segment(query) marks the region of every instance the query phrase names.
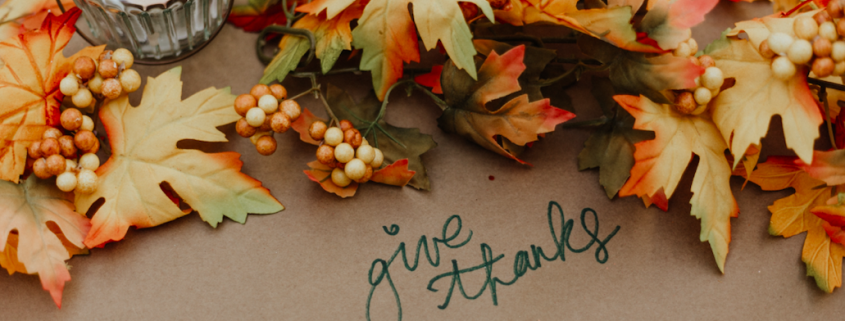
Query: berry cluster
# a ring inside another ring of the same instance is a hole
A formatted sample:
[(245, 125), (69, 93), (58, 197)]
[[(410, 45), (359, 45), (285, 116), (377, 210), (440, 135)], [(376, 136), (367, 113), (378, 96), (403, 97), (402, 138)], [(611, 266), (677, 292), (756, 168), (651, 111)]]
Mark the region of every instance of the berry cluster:
[(141, 84), (141, 78), (137, 71), (130, 69), (134, 62), (134, 57), (131, 52), (122, 48), (114, 51), (107, 50), (101, 53), (97, 61), (89, 57), (79, 57), (74, 61), (73, 72), (64, 77), (60, 84), (60, 90), (64, 95), (69, 96), (76, 107), (83, 108), (91, 106), (95, 101), (93, 94), (101, 95), (109, 99), (115, 99), (125, 92), (130, 93), (138, 90)]
[(277, 143), (272, 133), (284, 133), (289, 129), (292, 123), (298, 119), (301, 113), (301, 108), (295, 100), (287, 99), (287, 90), (282, 85), (274, 84), (270, 86), (260, 84), (253, 87), (249, 94), (244, 94), (237, 97), (234, 106), (237, 113), (243, 117), (236, 124), (236, 131), (240, 135), (251, 140), (259, 153), (266, 156), (274, 153), (277, 147)]
[(74, 108), (68, 108), (61, 115), (61, 127), (74, 135), (66, 135), (56, 128), (50, 128), (43, 133), (42, 140), (32, 143), (28, 149), (28, 155), (31, 161), (32, 171), (38, 178), (46, 179), (57, 175), (56, 184), (59, 189), (65, 192), (74, 191), (78, 193), (87, 194), (93, 193), (96, 189), (98, 184), (98, 175), (94, 172), (100, 165), (100, 161), (96, 153), (100, 147), (99, 141), (93, 133), (94, 123), (92, 119)]
[(351, 122), (347, 120), (341, 120), (338, 127), (328, 127), (323, 121), (315, 121), (309, 128), (309, 134), (315, 141), (322, 141), (316, 152), (317, 160), (321, 163), (333, 169), (331, 175), (331, 179), (334, 184), (341, 187), (347, 186), (353, 182), (364, 183), (370, 180), (374, 171), (382, 166), (384, 159), (383, 153), (377, 148), (371, 147), (358, 130), (354, 128)]
[(774, 77), (783, 80), (789, 80), (797, 73), (797, 66), (807, 65), (817, 77), (840, 76), (845, 74), (845, 42), (840, 36), (845, 34), (845, 14), (842, 2), (835, 0), (830, 2), (826, 10), (820, 11), (812, 17), (805, 16), (794, 19), (793, 30), (796, 38), (786, 33), (780, 32), (773, 33), (760, 44), (759, 51), (763, 56), (772, 60), (771, 67)]
[(702, 67), (706, 71), (702, 75), (695, 79), (695, 87), (688, 90), (676, 91), (674, 106), (680, 112), (685, 114), (698, 115), (705, 111), (709, 102), (719, 93), (724, 81), (724, 76), (721, 70), (717, 67), (713, 58), (708, 55), (702, 55), (698, 57), (694, 57), (698, 50), (698, 44), (693, 38), (689, 38), (686, 42), (680, 43), (673, 53), (674, 56), (691, 59), (695, 64)]

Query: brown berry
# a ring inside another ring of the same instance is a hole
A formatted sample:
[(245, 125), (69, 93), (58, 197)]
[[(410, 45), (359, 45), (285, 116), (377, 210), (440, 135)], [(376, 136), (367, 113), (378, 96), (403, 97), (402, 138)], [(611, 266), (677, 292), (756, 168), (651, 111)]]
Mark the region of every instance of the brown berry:
[(826, 11), (822, 10), (815, 14), (813, 17), (818, 25), (820, 25), (824, 23), (825, 22), (832, 21), (832, 18), (830, 14)]
[(68, 108), (61, 114), (60, 119), (61, 124), (63, 128), (69, 131), (73, 131), (77, 129), (81, 126), (83, 121), (82, 114), (78, 109), (74, 108)]
[(100, 62), (98, 71), (102, 78), (106, 79), (113, 78), (117, 77), (118, 73), (118, 67), (117, 63), (110, 59), (107, 59)]
[(68, 135), (64, 135), (58, 139), (60, 150), (61, 155), (67, 158), (72, 158), (76, 157), (77, 149), (74, 142), (74, 138)]
[(257, 85), (256, 85), (251, 89), (250, 93), (256, 100), (265, 95), (271, 94), (270, 88), (267, 85), (259, 84)]
[(41, 155), (44, 157), (48, 157), (52, 155), (58, 154), (60, 151), (60, 146), (57, 139), (53, 138), (46, 138), (41, 143)]
[(283, 100), (279, 108), (293, 121), (297, 120), (301, 114), (301, 108), (299, 104), (294, 100)]
[(92, 147), (88, 150), (82, 152), (86, 153), (89, 153), (94, 154), (98, 152), (100, 147), (100, 143), (99, 140), (95, 140), (94, 143), (93, 147)]
[(66, 159), (62, 155), (56, 154), (50, 156), (46, 158), (47, 168), (48, 172), (52, 175), (58, 175), (64, 172), (66, 167)]
[(373, 173), (373, 167), (369, 165), (367, 165), (366, 168), (365, 173), (363, 177), (357, 180), (354, 180), (358, 183), (365, 183), (369, 181), (372, 177)]
[(761, 42), (759, 49), (760, 54), (766, 59), (770, 59), (775, 56), (775, 54), (770, 48), (768, 45), (768, 39), (766, 39)]
[(47, 162), (45, 158), (38, 158), (33, 164), (33, 174), (35, 174), (38, 178), (42, 179), (46, 179), (51, 177), (52, 175), (48, 169), (48, 167)]
[(675, 108), (680, 112), (684, 114), (689, 114), (693, 112), (697, 107), (694, 97), (693, 93), (686, 91), (684, 91), (676, 96), (674, 104)]
[(341, 120), (339, 124), (340, 129), (344, 132), (350, 129), (353, 129), (354, 127), (352, 123), (348, 120), (344, 120), (346, 119), (342, 120)]
[(99, 54), (98, 61), (103, 61), (108, 59), (112, 59), (113, 51), (111, 50), (104, 50), (100, 55)]
[(707, 55), (702, 55), (698, 58), (701, 64), (701, 67), (705, 69), (710, 67), (714, 67), (716, 65), (714, 60), (711, 56)]
[(240, 116), (244, 117), (250, 108), (257, 107), (257, 99), (249, 94), (242, 94), (237, 97), (234, 104), (235, 110)]
[(327, 130), (327, 126), (324, 122), (320, 121), (315, 121), (310, 125), (309, 129), (309, 133), (310, 137), (314, 140), (319, 141), (323, 139), (326, 131)]
[(361, 145), (362, 141), (362, 137), (360, 133), (357, 129), (351, 128), (353, 129), (346, 130), (344, 133), (344, 142), (348, 143), (349, 144), (354, 148), (356, 149)]
[(316, 152), (316, 156), (318, 161), (323, 164), (327, 165), (335, 162), (334, 153), (334, 148), (328, 145), (323, 145), (319, 146)]
[(116, 99), (121, 95), (122, 91), (122, 86), (118, 80), (114, 78), (110, 78), (103, 81), (102, 89), (102, 93), (106, 98), (111, 99)]
[(283, 112), (275, 112), (272, 116), (267, 118), (270, 120), (271, 128), (274, 132), (280, 133), (284, 133), (289, 129), (291, 125), (291, 121), (289, 117)]
[(237, 121), (236, 126), (236, 132), (241, 136), (245, 138), (247, 138), (251, 137), (257, 132), (257, 128), (253, 127), (254, 126), (249, 125), (245, 118), (242, 118)]
[(42, 157), (41, 149), (41, 141), (34, 141), (28, 148), (28, 155), (30, 158), (37, 159), (41, 157)]
[(272, 121), (272, 116), (266, 116), (265, 119), (264, 123), (259, 127), (259, 131), (264, 132), (268, 132), (272, 130), (272, 125), (271, 127)]
[(818, 58), (813, 61), (812, 66), (812, 70), (815, 75), (820, 78), (824, 78), (829, 76), (833, 73), (835, 66), (835, 62), (829, 57), (824, 57), (822, 58)]
[(256, 149), (261, 155), (268, 156), (272, 154), (276, 151), (277, 147), (277, 143), (272, 135), (266, 135), (259, 138), (256, 143)]
[(274, 84), (268, 87), (272, 95), (278, 100), (286, 99), (287, 97), (287, 91), (285, 87), (279, 84)]
[(96, 71), (96, 65), (95, 61), (91, 58), (86, 56), (83, 56), (76, 59), (73, 67), (73, 71), (83, 82), (88, 80), (92, 78)]
[(76, 146), (80, 151), (87, 152), (92, 149), (97, 142), (96, 136), (90, 131), (84, 131), (84, 130), (76, 133), (74, 138), (74, 142)]
[(828, 3), (827, 10), (828, 14), (833, 18), (842, 18), (843, 16), (843, 9), (842, 5), (839, 0), (833, 0)]
[(838, 34), (841, 35), (845, 35), (845, 19), (841, 19), (836, 22), (836, 29)]
[(832, 43), (828, 39), (821, 37), (817, 37), (813, 42), (813, 53), (818, 57), (826, 57), (830, 56), (832, 48)]
[(45, 131), (42, 135), (42, 139), (52, 138), (57, 139), (63, 135), (61, 131), (59, 129), (51, 127), (46, 130)]

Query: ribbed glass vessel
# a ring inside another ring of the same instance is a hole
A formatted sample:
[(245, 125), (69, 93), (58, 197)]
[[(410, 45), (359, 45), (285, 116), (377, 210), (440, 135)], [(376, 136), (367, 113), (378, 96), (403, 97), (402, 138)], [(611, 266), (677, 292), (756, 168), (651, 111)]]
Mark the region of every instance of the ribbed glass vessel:
[(225, 22), (230, 8), (230, 0), (73, 0), (83, 12), (83, 16), (87, 22), (94, 42), (107, 45), (111, 48), (126, 48), (133, 52), (139, 62), (147, 62), (154, 63), (158, 61), (174, 60), (181, 56), (185, 56), (202, 47), (213, 37)]

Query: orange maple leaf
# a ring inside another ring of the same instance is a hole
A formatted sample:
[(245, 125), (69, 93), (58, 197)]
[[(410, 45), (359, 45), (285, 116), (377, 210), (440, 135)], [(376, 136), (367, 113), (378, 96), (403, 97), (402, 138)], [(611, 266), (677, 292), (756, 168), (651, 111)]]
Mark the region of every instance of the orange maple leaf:
[(59, 107), (64, 97), (58, 89), (60, 81), (71, 71), (72, 63), (77, 57), (84, 56), (97, 58), (105, 46), (86, 48), (69, 58), (63, 56), (62, 51), (70, 40), (75, 31), (73, 25), (82, 12), (75, 7), (62, 16), (49, 16), (39, 30), (29, 31), (0, 43), (0, 59), (7, 63), (0, 71), (0, 149), (0, 179), (17, 182), (24, 170), (26, 158), (26, 148), (33, 142), (40, 139), (44, 130), (59, 123)]
[[(8, 0), (0, 6), (0, 42), (17, 35), (27, 30), (34, 30), (39, 28), (47, 17), (56, 14), (61, 13), (56, 0)], [(62, 5), (67, 11), (76, 6), (73, 0), (61, 0)]]

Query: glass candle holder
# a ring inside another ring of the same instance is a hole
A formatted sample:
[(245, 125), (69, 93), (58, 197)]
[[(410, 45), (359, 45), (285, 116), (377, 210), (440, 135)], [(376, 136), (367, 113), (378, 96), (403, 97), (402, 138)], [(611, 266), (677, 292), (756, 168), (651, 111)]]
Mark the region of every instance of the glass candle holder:
[(213, 39), (225, 23), (234, 0), (74, 0), (76, 6), (80, 8), (87, 23), (91, 36), (85, 38), (95, 44), (105, 44), (112, 48), (125, 48), (132, 51), (138, 63), (157, 64), (170, 63), (184, 58), (196, 52)]

